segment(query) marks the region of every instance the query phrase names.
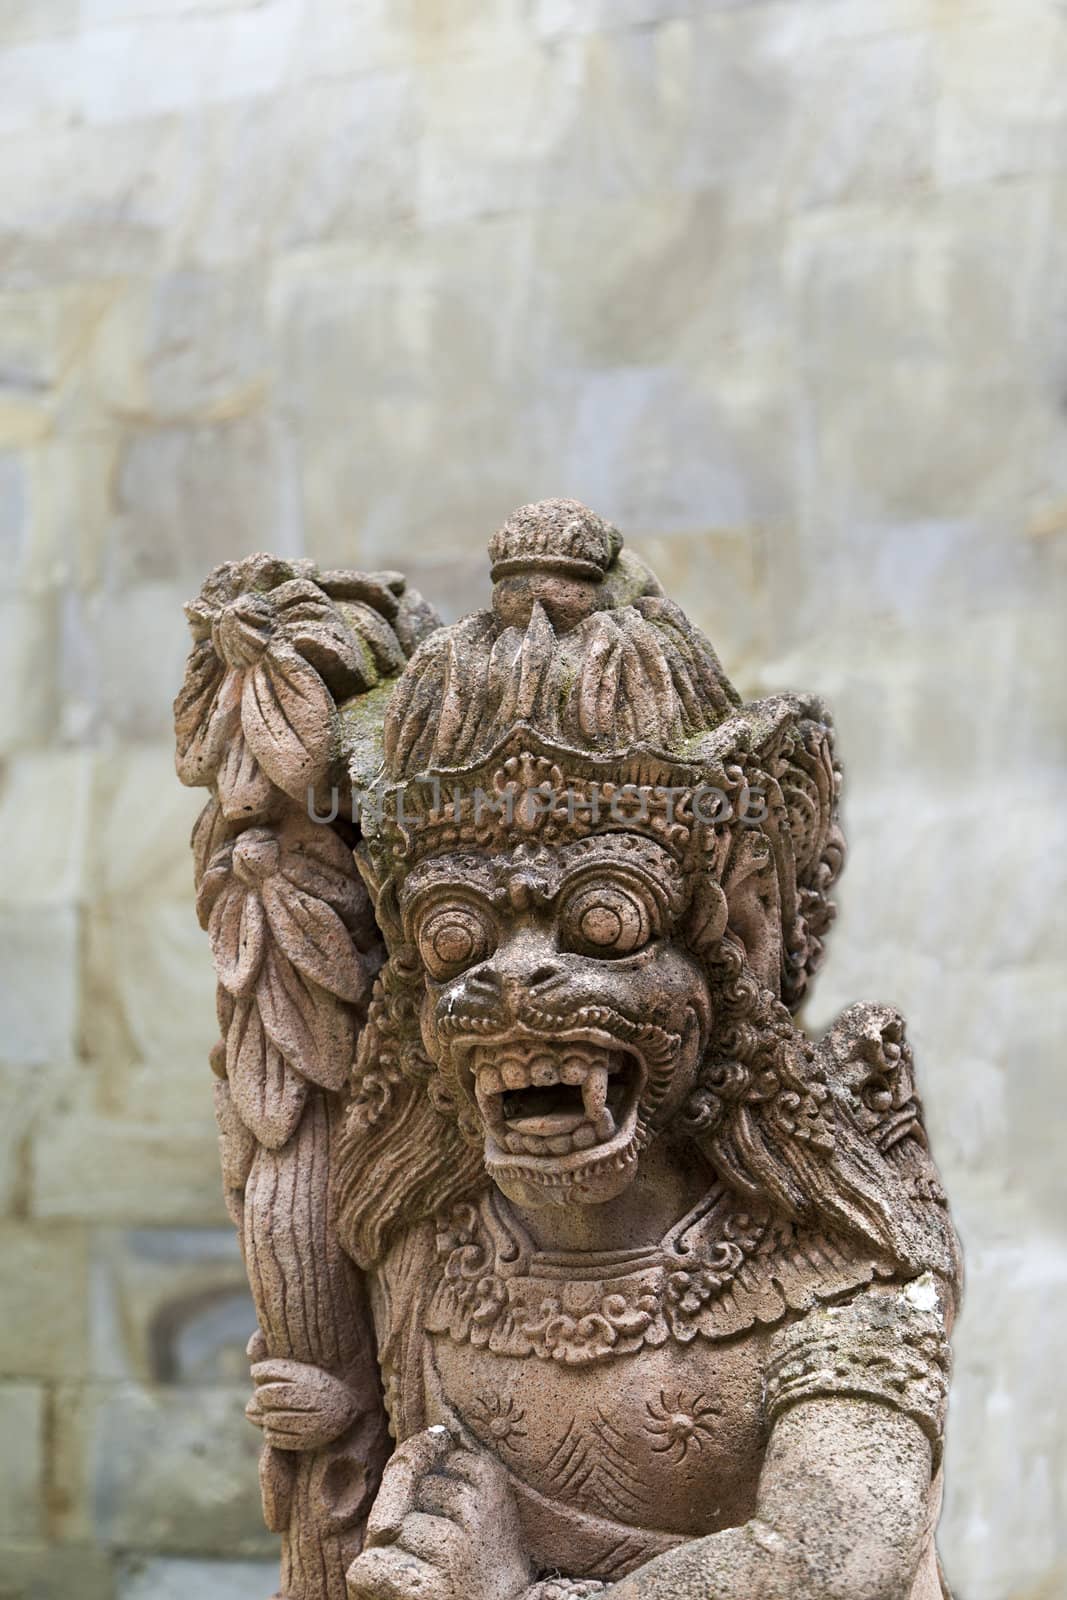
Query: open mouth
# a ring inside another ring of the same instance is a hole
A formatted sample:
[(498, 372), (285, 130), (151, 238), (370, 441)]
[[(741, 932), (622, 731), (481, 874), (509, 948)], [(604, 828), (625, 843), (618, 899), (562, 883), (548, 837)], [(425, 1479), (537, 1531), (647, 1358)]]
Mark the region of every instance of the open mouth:
[(629, 1052), (582, 1040), (554, 1040), (550, 1050), (543, 1041), (520, 1039), (492, 1045), (478, 1044), (471, 1061), (478, 1104), (496, 1144), (512, 1154), (556, 1158), (610, 1144), (622, 1132), (630, 1134), (635, 1119), (640, 1081), (639, 1064)]

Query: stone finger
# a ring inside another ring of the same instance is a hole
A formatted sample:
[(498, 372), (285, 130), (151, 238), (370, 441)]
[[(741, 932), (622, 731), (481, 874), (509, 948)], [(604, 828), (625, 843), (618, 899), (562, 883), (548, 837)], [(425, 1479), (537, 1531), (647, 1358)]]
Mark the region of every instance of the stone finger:
[(460, 1576), (470, 1565), (471, 1545), (467, 1532), (447, 1517), (414, 1511), (404, 1517), (397, 1546), (443, 1573), (454, 1572)]
[(462, 1479), (482, 1493), (498, 1489), (508, 1481), (506, 1471), (497, 1458), (487, 1451), (458, 1448), (451, 1453), (447, 1462), (447, 1470), (450, 1475)]
[(349, 1568), (346, 1579), (348, 1600), (415, 1600), (452, 1600), (447, 1582), (434, 1567), (400, 1546), (395, 1544), (365, 1550)]
[(475, 1488), (469, 1482), (446, 1471), (429, 1473), (423, 1476), (418, 1485), (415, 1498), (415, 1510), (451, 1519), (470, 1530), (478, 1520), (480, 1502)]
[(445, 1427), (430, 1428), (406, 1440), (396, 1451), (386, 1467), (379, 1490), (367, 1521), (366, 1542), (367, 1546), (386, 1545), (398, 1539), (404, 1518), (414, 1508), (416, 1487), (420, 1478), (440, 1463), (452, 1448), (451, 1436)]

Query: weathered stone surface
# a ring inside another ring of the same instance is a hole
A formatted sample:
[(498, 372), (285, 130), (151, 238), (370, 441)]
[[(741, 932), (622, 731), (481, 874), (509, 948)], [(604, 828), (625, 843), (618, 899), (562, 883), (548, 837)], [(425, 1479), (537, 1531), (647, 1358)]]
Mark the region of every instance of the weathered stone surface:
[(132, 1057), (150, 1061), (173, 1061), (175, 1052), (187, 1050), (191, 1036), (190, 1018), (195, 1007), (200, 1006), (199, 1040), (207, 1048), (214, 1040), (210, 1008), (211, 978), (210, 963), (197, 956), (197, 924), (186, 903), (166, 900), (132, 900), (104, 902), (89, 920), (86, 935), (86, 986), (82, 1016), (82, 1041), (87, 1054), (95, 1059)]
[(116, 1600), (111, 1561), (106, 1553), (91, 1545), (68, 1544), (64, 1545), (23, 1542), (14, 1545), (4, 1541), (0, 1543), (0, 1597), (4, 1600), (69, 1600), (75, 1593), (79, 1600)]
[(143, 1562), (125, 1561), (120, 1569), (117, 1600), (188, 1600), (191, 1595), (198, 1600), (263, 1600), (278, 1587), (278, 1562), (238, 1561), (211, 1561), (163, 1558)]
[(28, 514), (28, 492), (26, 466), (23, 458), (12, 452), (0, 453), (0, 553), (8, 570), (18, 568), (27, 536)]
[(156, 582), (177, 579), (188, 585), (191, 572), (217, 552), (215, 528), (221, 518), (234, 532), (236, 557), (267, 546), (293, 554), (292, 493), (288, 487), (285, 445), (277, 430), (257, 416), (209, 427), (174, 426), (132, 434), (119, 461), (115, 491), (117, 518), (113, 543), (127, 581)]
[(66, 1219), (84, 1218), (103, 1222), (203, 1226), (220, 1225), (225, 1215), (219, 1188), (212, 1125), (207, 1121), (174, 1125), (136, 1123), (123, 1116), (107, 1117), (80, 1110), (47, 1118), (39, 1126), (33, 1150), (30, 1187), (32, 1211), (41, 1218)]
[(44, 1450), (46, 1391), (42, 1385), (23, 1382), (0, 1381), (0, 1435), (5, 1445), (0, 1454), (0, 1538), (34, 1540), (42, 1535), (45, 1525), (44, 1480)]
[(243, 1381), (247, 1370), (246, 1346), (257, 1324), (233, 1230), (142, 1228), (133, 1230), (98, 1230), (94, 1236), (91, 1269), (91, 1369), (95, 1378), (153, 1383), (199, 1384)]
[(72, 906), (49, 908), (21, 905), (17, 909), (0, 907), (0, 959), (6, 980), (0, 995), (0, 1059), (19, 1064), (42, 1065), (55, 1060), (68, 1060), (75, 1052), (79, 944), (76, 914)]
[[(88, 1301), (86, 1234), (81, 1226), (42, 1225), (20, 1221), (0, 1223), (0, 1280), (4, 1284), (3, 1315), (0, 1321), (0, 1372), (33, 1378), (74, 1381), (87, 1371)], [(17, 1438), (14, 1427), (9, 1438)]]
[[(133, 902), (179, 901), (187, 897), (189, 879), (186, 842), (199, 810), (195, 798), (169, 781), (173, 771), (173, 753), (167, 745), (142, 743), (129, 746), (93, 764), (86, 887), (93, 900), (123, 905)], [(185, 941), (169, 930), (171, 947), (185, 949)]]
[(275, 1543), (263, 1530), (254, 1467), (256, 1445), (243, 1418), (246, 1390), (232, 1386), (150, 1388), (124, 1385), (88, 1389), (85, 1410), (86, 1456), (82, 1466), (91, 1497), (93, 1530), (105, 1545), (136, 1551), (267, 1554)]
[[(0, 832), (8, 844), (0, 864), (0, 906), (65, 909), (82, 898), (85, 881), (93, 759), (88, 751), (46, 750), (24, 754), (0, 779)], [(9, 1044), (2, 1053), (10, 1059), (18, 1059)]]
[(0, 597), (0, 681), (10, 686), (19, 685), (19, 693), (7, 691), (0, 702), (0, 754), (7, 756), (18, 747), (32, 746), (54, 737), (57, 731), (58, 701), (55, 661), (56, 606), (52, 596), (6, 594)]

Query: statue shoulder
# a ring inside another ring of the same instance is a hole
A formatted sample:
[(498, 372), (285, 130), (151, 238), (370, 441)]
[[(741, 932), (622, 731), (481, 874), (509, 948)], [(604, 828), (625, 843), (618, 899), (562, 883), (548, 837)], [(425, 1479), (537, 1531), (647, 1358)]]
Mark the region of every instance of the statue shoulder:
[(837, 1118), (886, 1186), (896, 1190), (896, 1198), (911, 1222), (909, 1231), (918, 1242), (920, 1261), (950, 1289), (952, 1303), (958, 1302), (961, 1274), (959, 1243), (949, 1216), (945, 1191), (929, 1149), (922, 1101), (917, 1088), (915, 1061), (904, 1018), (893, 1006), (862, 1002), (845, 1010), (817, 1045), (817, 1059), (835, 1103)]

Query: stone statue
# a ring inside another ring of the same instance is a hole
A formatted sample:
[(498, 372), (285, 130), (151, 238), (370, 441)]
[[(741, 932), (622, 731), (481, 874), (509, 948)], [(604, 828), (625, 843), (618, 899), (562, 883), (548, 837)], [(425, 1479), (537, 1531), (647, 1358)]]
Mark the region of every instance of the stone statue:
[(266, 1522), (282, 1535), (284, 1600), (666, 1600), (934, 1600), (946, 1594), (935, 1551), (950, 1332), (961, 1279), (957, 1243), (927, 1144), (903, 1019), (888, 1006), (856, 1005), (816, 1044), (792, 1020), (822, 957), (843, 850), (831, 719), (816, 698), (788, 694), (742, 705), (709, 644), (604, 520), (562, 499), (520, 509), (491, 540), (493, 607), (445, 628), (396, 573), (328, 572), (263, 556), (217, 569), (188, 610), (195, 642), (176, 712), (180, 778), (212, 790), (193, 835), (200, 916), (215, 954), (221, 1039), (212, 1055), (226, 1197), (241, 1238), (260, 1325), (249, 1347)]

